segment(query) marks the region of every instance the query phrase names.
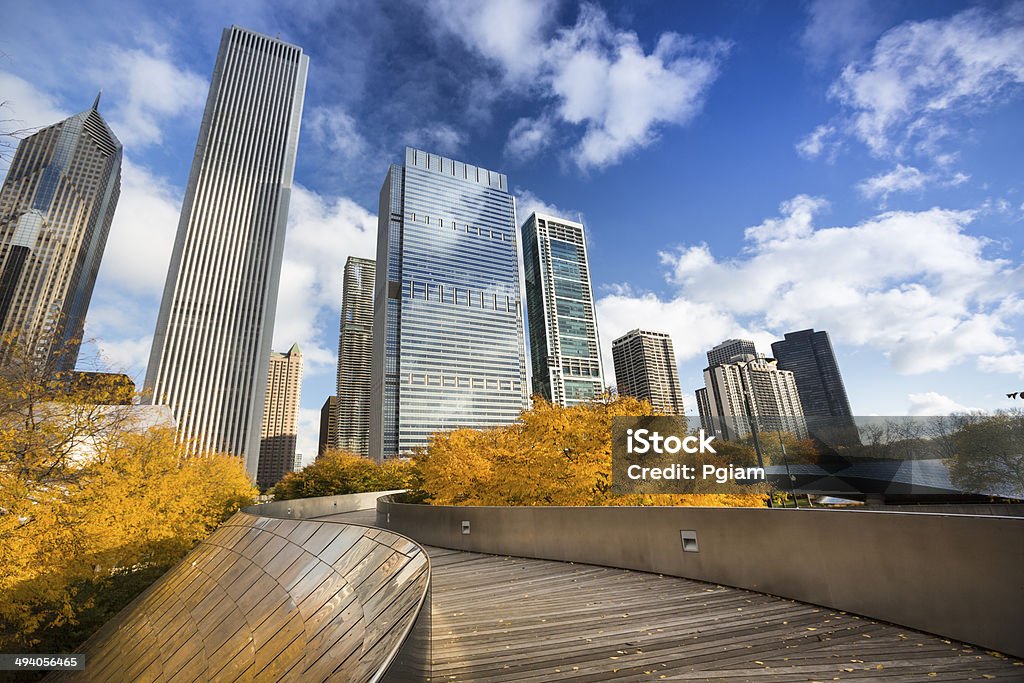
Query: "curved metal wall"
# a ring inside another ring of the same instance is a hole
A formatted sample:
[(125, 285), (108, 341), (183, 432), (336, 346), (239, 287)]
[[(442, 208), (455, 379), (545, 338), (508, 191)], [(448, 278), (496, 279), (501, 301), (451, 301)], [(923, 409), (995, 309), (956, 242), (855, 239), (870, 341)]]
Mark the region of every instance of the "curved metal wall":
[(97, 681), (336, 681), (423, 680), (429, 663), (429, 649), (422, 655), (424, 620), (429, 644), (429, 558), (417, 544), (390, 531), (342, 523), (289, 519), (275, 519), (239, 512), (79, 648), (87, 654), (87, 670), (56, 675), (56, 680)]
[[(423, 544), (466, 551), (575, 562), (665, 574), (753, 590), (867, 616), (1024, 657), (1024, 518), (1002, 516), (801, 509), (666, 507), (460, 507), (403, 504), (388, 496), (377, 501), (377, 525), (405, 534)], [(684, 548), (682, 531), (692, 538), (688, 553)]]

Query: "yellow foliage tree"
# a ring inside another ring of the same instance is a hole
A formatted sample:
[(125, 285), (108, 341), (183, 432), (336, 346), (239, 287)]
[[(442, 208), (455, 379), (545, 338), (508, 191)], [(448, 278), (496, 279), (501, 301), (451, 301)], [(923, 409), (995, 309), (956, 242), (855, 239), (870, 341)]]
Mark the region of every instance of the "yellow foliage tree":
[(131, 406), (98, 404), (106, 393), (121, 394), (121, 389), (104, 390), (101, 377), (86, 388), (35, 363), (16, 359), (0, 368), (0, 651), (32, 651), (38, 647), (66, 652), (184, 554), (238, 508), (253, 501), (256, 493), (239, 458), (216, 454), (194, 454), (190, 448), (177, 442), (175, 431), (167, 428), (140, 429)]
[(328, 449), (310, 465), (300, 471), (288, 473), (272, 490), (275, 499), (280, 500), (411, 488), (415, 486), (415, 473), (410, 462), (397, 459), (388, 460), (379, 466), (375, 461), (341, 450)]
[(563, 408), (535, 396), (533, 409), (523, 413), (517, 424), (485, 430), (461, 429), (432, 435), (428, 446), (415, 460), (421, 479), (421, 486), (428, 502), (439, 505), (701, 505), (764, 506), (766, 497), (760, 494), (631, 495), (617, 497), (611, 493), (611, 435), (613, 417), (655, 415), (648, 402), (629, 397), (622, 397)]

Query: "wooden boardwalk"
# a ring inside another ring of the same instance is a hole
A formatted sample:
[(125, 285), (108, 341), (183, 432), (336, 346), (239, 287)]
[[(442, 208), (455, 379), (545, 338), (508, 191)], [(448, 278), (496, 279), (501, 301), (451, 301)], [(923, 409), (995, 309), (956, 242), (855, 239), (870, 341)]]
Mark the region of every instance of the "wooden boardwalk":
[(860, 680), (913, 681), (1024, 680), (1023, 663), (955, 642), (836, 611), (761, 594), (688, 580), (624, 570), (539, 560), (483, 555), (428, 547), (432, 563), (433, 681), (699, 681), (829, 681)]
[[(833, 610), (748, 591), (684, 579), (625, 570), (550, 561), (487, 555), (427, 547), (432, 562), (433, 682), (452, 681), (536, 682), (555, 681), (714, 681), (720, 683), (814, 681), (1024, 681), (1024, 663), (957, 642)], [(348, 523), (373, 524), (376, 516), (371, 510), (324, 517)]]

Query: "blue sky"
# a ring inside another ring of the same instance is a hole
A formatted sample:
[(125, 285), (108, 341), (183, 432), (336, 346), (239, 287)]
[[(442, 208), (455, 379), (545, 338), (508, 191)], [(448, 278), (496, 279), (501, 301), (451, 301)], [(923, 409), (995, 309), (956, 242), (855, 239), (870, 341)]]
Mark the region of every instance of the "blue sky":
[(347, 255), (373, 256), (378, 191), (387, 167), (408, 143), (507, 173), (524, 219), (535, 206), (583, 219), (589, 231), (598, 320), (610, 379), (610, 340), (637, 326), (671, 333), (690, 412), (707, 348), (730, 336), (752, 337), (764, 353), (784, 332), (808, 327), (829, 330), (856, 414), (926, 414), (1009, 407), (1004, 393), (1024, 387), (1022, 239), (1024, 220), (1024, 3), (832, 1), (683, 3), (676, 2), (582, 3), (552, 0), (366, 2), (56, 2), (8, 4), (0, 30), (0, 99), (18, 128), (45, 125), (87, 107), (103, 87), (102, 112), (126, 146), (122, 194), (87, 323), (91, 354), (142, 381), (183, 191), (222, 27), (235, 23), (302, 45), (311, 61), (275, 335), (275, 349), (299, 342), (306, 358), (299, 450), (314, 455), (319, 406), (333, 392), (342, 268)]

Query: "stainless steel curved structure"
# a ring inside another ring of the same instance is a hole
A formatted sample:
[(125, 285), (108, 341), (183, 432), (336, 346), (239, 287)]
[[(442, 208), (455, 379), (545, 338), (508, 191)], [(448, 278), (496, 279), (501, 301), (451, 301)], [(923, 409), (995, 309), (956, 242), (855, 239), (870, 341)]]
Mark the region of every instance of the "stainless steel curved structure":
[[(240, 511), (81, 647), (89, 662), (86, 670), (59, 675), (56, 680), (109, 681), (341, 681), (422, 680), (429, 674), (430, 561), (422, 548), (407, 538), (385, 530), (327, 521), (270, 518)], [(271, 508), (269, 515), (288, 514)]]

